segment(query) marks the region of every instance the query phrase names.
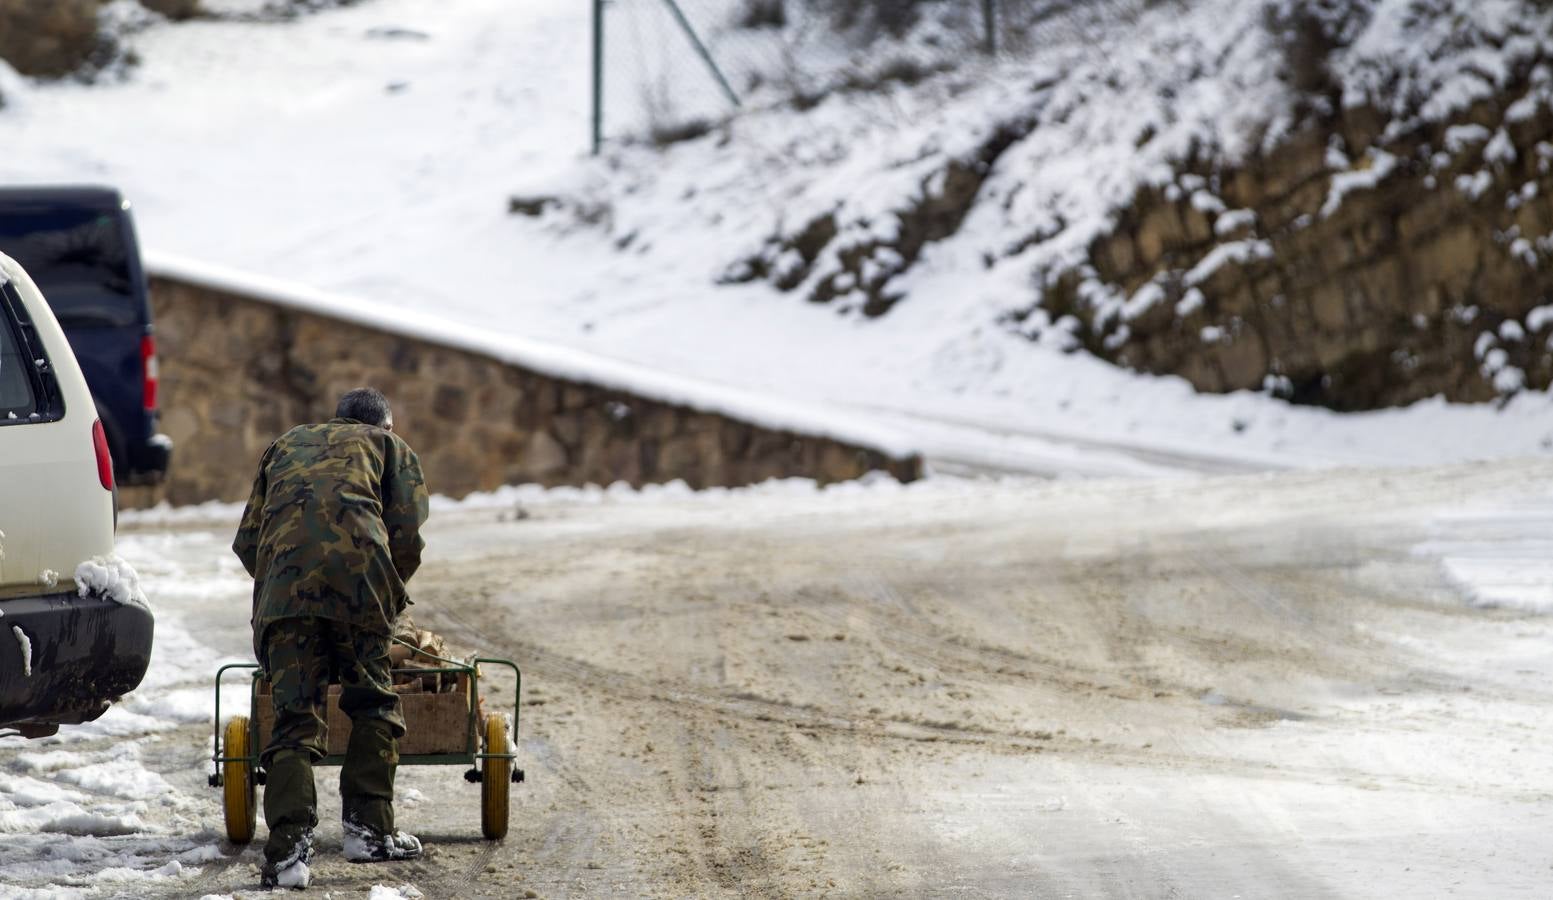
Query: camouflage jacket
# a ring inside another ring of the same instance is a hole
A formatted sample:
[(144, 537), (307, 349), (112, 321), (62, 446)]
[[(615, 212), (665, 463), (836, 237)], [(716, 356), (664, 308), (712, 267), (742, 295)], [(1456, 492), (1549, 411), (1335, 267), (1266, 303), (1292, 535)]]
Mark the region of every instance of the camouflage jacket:
[(428, 496), (418, 458), (400, 436), (352, 419), (336, 418), (327, 423), (297, 426), (273, 442), (264, 454), (232, 548), (254, 580), (252, 621), (256, 643), (270, 623), (278, 619), (308, 616), (336, 620), (373, 633), (390, 635), (395, 618), (409, 602), (404, 585), (418, 568), (424, 543), (418, 531), (428, 516)]

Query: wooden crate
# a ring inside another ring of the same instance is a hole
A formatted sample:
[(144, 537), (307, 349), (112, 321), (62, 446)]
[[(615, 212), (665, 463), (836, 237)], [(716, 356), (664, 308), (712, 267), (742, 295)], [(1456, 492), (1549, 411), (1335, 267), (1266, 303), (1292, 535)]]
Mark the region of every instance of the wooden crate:
[[(474, 734), (469, 713), (469, 679), (458, 675), (458, 689), (452, 692), (430, 693), (417, 690), (400, 693), (407, 733), (399, 740), (399, 755), (460, 754), (469, 753)], [(350, 718), (339, 709), (340, 685), (330, 685), (327, 702), (328, 755), (343, 755), (347, 749), (351, 728)], [(274, 726), (275, 715), (269, 682), (260, 680), (257, 699), (256, 743), (259, 750), (266, 746)]]

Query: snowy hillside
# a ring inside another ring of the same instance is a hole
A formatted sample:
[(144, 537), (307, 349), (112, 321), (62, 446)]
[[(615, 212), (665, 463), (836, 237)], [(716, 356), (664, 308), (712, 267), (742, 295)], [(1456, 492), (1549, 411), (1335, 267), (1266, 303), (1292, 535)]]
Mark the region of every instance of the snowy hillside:
[[(664, 149), (615, 143), (600, 160), (588, 158), (588, 6), (569, 0), (471, 0), (435, 5), (379, 0), (281, 23), (222, 21), (154, 24), (126, 38), (141, 61), (120, 82), (35, 84), (0, 75), (0, 181), (116, 183), (134, 201), (147, 247), (475, 326), (795, 400), (840, 406), (851, 416), (907, 430), (935, 461), (1041, 472), (1136, 472), (1178, 468), (1439, 461), (1553, 453), (1553, 407), (1544, 393), (1519, 393), (1502, 408), (1426, 401), (1402, 410), (1347, 416), (1287, 405), (1264, 393), (1199, 396), (1180, 378), (1134, 375), (1072, 349), (1060, 331), (1009, 328), (1009, 313), (1030, 309), (1040, 274), (1074, 258), (1137, 188), (1168, 177), (1167, 161), (1202, 143), (1232, 156), (1277, 138), (1297, 112), (1297, 98), (1278, 76), (1260, 3), (1132, 4), (1126, 14), (993, 65), (977, 59), (916, 86), (836, 95), (807, 110), (761, 103), (705, 137)], [(1415, 4), (1386, 0), (1333, 64), (1355, 91), (1396, 98), (1410, 116), (1442, 115), (1489, 89), (1507, 57), (1542, 52), (1537, 40), (1512, 34), (1519, 2), (1436, 3), (1435, 19), (1408, 17)], [(892, 228), (892, 213), (1026, 110), (1044, 124), (1002, 153), (980, 186), (980, 200), (947, 239), (924, 242), (915, 260), (875, 259), (874, 279), (888, 285), (889, 315), (870, 320), (832, 259), (765, 258), (770, 269), (798, 266), (803, 289), (787, 292), (739, 270), (826, 211), (846, 228), (826, 251), (836, 257)], [(508, 214), (511, 194), (562, 198), (538, 218)], [(1428, 23), (1450, 19), (1471, 26), (1443, 33)], [(805, 301), (828, 278), (830, 303)]]

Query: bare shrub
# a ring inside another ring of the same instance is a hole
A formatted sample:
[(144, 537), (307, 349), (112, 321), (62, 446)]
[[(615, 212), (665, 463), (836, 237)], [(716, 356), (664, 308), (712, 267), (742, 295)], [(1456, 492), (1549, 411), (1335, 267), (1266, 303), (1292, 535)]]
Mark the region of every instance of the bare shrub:
[(780, 29), (786, 27), (788, 23), (786, 0), (743, 0), (738, 10), (734, 20), (738, 27), (749, 29), (758, 29), (767, 28)]
[(922, 8), (936, 0), (808, 0), (811, 6), (830, 15), (838, 29), (855, 32), (871, 37), (884, 32), (899, 38), (916, 23)]

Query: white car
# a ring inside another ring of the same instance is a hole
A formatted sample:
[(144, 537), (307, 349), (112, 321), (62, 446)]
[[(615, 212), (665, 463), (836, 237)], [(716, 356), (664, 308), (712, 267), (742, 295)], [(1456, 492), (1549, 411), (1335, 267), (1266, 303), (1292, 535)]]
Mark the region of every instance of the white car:
[[(30, 737), (53, 733), (59, 725), (95, 720), (116, 699), (140, 683), (150, 659), (154, 620), (142, 598), (127, 596), (123, 590), (103, 590), (102, 579), (90, 577), (114, 566), (115, 503), (112, 460), (91, 394), (66, 338), (36, 285), (14, 260), (0, 253), (0, 725)], [(76, 584), (78, 570), (90, 585)]]

